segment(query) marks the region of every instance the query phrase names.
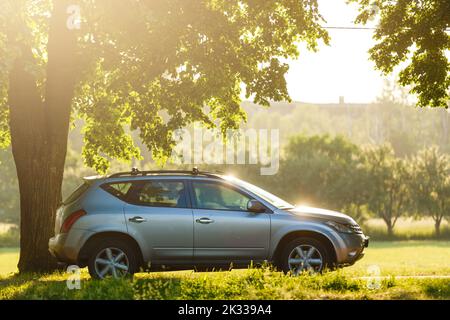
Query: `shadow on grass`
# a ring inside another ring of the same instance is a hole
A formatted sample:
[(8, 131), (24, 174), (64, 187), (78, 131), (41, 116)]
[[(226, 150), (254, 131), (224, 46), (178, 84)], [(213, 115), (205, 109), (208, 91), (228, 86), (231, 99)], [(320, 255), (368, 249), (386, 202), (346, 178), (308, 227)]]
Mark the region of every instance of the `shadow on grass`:
[(172, 277), (168, 279), (141, 279), (137, 278), (119, 279), (93, 280), (86, 276), (82, 276), (78, 289), (74, 280), (69, 280), (69, 286), (67, 274), (57, 272), (52, 274), (15, 274), (9, 277), (0, 279), (0, 299), (23, 300), (131, 300), (139, 298), (138, 292), (145, 292), (145, 299), (174, 299), (180, 286), (181, 279)]
[(434, 299), (450, 299), (450, 279), (441, 280), (435, 279), (431, 279), (423, 284), (422, 286), (423, 290), (426, 295), (427, 296)]
[(101, 281), (85, 280), (81, 282), (81, 289), (69, 289), (65, 280), (57, 281), (26, 280), (18, 282), (11, 282), (5, 286), (2, 284), (0, 290), (0, 297), (4, 299), (21, 300), (129, 300), (133, 299), (133, 287), (130, 280), (111, 280)]

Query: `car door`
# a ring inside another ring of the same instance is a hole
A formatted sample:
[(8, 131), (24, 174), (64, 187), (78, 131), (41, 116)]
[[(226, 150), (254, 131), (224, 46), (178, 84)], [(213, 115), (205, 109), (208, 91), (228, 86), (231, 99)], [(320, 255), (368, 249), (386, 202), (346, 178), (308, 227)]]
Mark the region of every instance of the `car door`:
[(152, 263), (188, 263), (192, 262), (193, 256), (193, 213), (190, 207), (190, 200), (187, 194), (186, 184), (184, 180), (162, 179), (148, 179), (140, 182), (135, 191), (129, 199), (128, 203), (124, 208), (127, 227), (130, 234), (144, 243), (145, 249), (144, 256), (150, 257)]
[(252, 197), (236, 188), (225, 183), (206, 180), (192, 180), (191, 185), (191, 197), (193, 205), (194, 221), (194, 258), (196, 263), (221, 263), (260, 261), (267, 259), (270, 234), (270, 218), (269, 213), (253, 213), (247, 211), (247, 204)]

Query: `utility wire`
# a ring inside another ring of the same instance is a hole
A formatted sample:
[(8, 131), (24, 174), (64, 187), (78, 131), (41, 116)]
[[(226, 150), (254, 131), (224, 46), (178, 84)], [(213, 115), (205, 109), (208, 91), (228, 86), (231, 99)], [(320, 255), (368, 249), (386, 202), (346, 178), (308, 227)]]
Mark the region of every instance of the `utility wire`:
[[(375, 30), (378, 28), (374, 27), (368, 27), (350, 26), (322, 26), (322, 28), (326, 29), (330, 29), (347, 30)], [(446, 32), (450, 32), (450, 28), (446, 28), (445, 30)]]
[(351, 30), (376, 30), (376, 28), (374, 27), (352, 27), (334, 26), (324, 26), (321, 28), (328, 29), (334, 29)]

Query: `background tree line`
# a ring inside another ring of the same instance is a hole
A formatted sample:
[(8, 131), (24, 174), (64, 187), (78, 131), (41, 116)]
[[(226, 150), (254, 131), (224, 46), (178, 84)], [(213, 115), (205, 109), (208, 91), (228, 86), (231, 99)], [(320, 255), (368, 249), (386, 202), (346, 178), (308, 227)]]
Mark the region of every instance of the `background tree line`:
[(358, 146), (339, 136), (333, 138), (327, 135), (310, 137), (300, 136), (292, 138), (286, 149), (286, 153), (277, 176), (278, 183), (274, 183), (277, 193), (287, 195), (288, 199), (294, 202), (300, 200), (349, 213), (363, 224), (368, 217), (381, 218), (386, 225), (388, 235), (392, 236), (398, 218), (403, 216), (426, 217), (432, 218), (435, 224), (435, 232), (439, 237), (441, 223), (450, 217), (450, 156), (441, 152), (436, 146), (426, 148), (411, 156), (402, 158), (395, 156), (393, 148), (388, 144), (373, 146)]

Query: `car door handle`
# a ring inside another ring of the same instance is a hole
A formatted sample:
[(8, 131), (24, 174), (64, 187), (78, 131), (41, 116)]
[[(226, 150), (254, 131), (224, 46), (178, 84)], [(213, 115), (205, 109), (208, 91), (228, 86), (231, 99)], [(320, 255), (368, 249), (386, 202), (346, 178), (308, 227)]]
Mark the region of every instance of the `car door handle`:
[(134, 216), (136, 217), (129, 218), (130, 223), (131, 222), (138, 223), (146, 222), (148, 220), (139, 216)]
[(214, 222), (215, 221), (209, 218), (204, 217), (202, 218), (196, 219), (197, 224), (198, 223), (205, 224), (209, 224)]

